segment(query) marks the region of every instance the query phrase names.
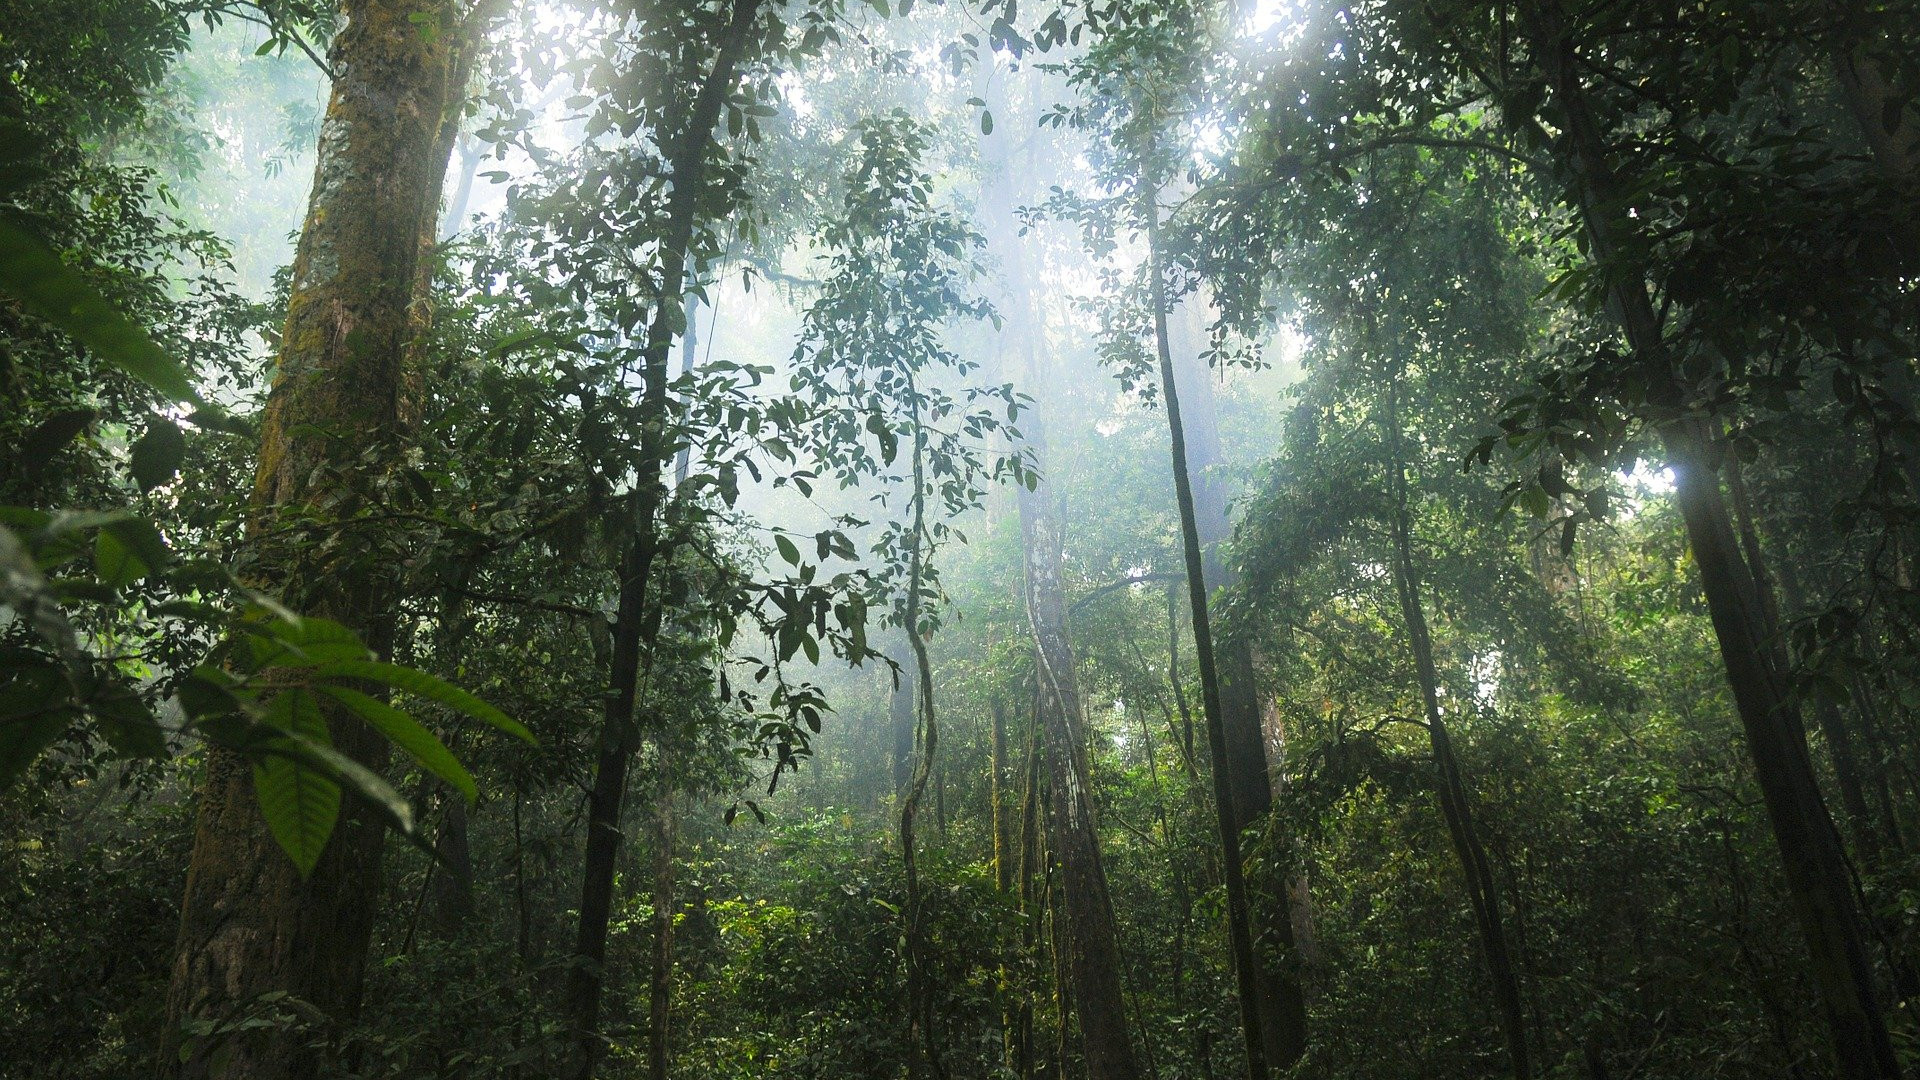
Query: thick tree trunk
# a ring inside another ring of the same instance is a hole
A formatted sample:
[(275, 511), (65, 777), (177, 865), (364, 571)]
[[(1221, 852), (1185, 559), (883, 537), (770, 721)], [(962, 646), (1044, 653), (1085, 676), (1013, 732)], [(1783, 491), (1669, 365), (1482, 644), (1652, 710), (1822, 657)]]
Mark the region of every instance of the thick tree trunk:
[[(1274, 873), (1248, 875), (1249, 919), (1253, 934), (1254, 988), (1265, 1057), (1270, 1068), (1287, 1069), (1305, 1053), (1306, 1018), (1289, 883)], [(1194, 494), (1195, 524), (1201, 540), (1206, 589), (1211, 593), (1237, 584), (1238, 574), (1221, 553), (1232, 532), (1225, 486), (1217, 472), (1224, 462), (1210, 373), (1199, 352), (1204, 331), (1191, 326), (1201, 309), (1188, 304), (1189, 329), (1174, 356), (1185, 425), (1189, 478)], [(1273, 792), (1251, 642), (1237, 636), (1217, 642), (1223, 729), (1228, 757), (1214, 764), (1228, 776), (1233, 828), (1240, 834), (1269, 818)]]
[[(1905, 93), (1885, 72), (1905, 60), (1897, 46), (1880, 41), (1867, 12), (1857, 0), (1828, 0), (1826, 5), (1835, 22), (1830, 45), (1835, 76), (1844, 101), (1883, 178), (1896, 189), (1909, 207), (1920, 180), (1920, 111), (1909, 89)], [(1908, 259), (1920, 258), (1920, 225), (1910, 213), (1897, 222), (1898, 238)], [(1909, 468), (1920, 466), (1920, 462), (1907, 462)]]
[(690, 105), (686, 127), (673, 134), (670, 167), (671, 189), (662, 244), (660, 298), (646, 333), (642, 410), (649, 420), (641, 425), (641, 459), (651, 465), (638, 476), (632, 507), (632, 531), (620, 562), (610, 686), (589, 806), (580, 913), (566, 1003), (576, 1046), (569, 1074), (572, 1080), (591, 1080), (603, 1049), (599, 1021), (621, 811), (629, 765), (639, 743), (634, 711), (642, 646), (657, 634), (662, 612), (649, 593), (659, 540), (658, 517), (665, 502), (665, 469), (669, 466), (668, 437), (670, 363), (673, 346), (685, 321), (679, 306), (686, 293), (687, 261), (702, 205), (712, 138), (751, 39), (761, 0), (736, 0), (713, 60)]
[[(1884, 1080), (1902, 1075), (1891, 1045), (1864, 942), (1863, 929), (1838, 837), (1817, 784), (1798, 711), (1772, 661), (1769, 644), (1778, 629), (1766, 625), (1750, 569), (1743, 562), (1720, 488), (1707, 429), (1697, 418), (1670, 421), (1662, 433), (1675, 474), (1675, 491), (1775, 840), (1841, 1075), (1845, 1080)], [(1615, 264), (1622, 247), (1625, 209), (1598, 124), (1587, 101), (1564, 12), (1557, 0), (1536, 0), (1522, 8), (1527, 37), (1559, 109), (1577, 201), (1597, 261), (1609, 267), (1613, 307), (1639, 363), (1659, 372), (1671, 368), (1660, 324), (1642, 277)]]
[(1405, 455), (1398, 412), (1398, 374), (1390, 376), (1386, 411), (1391, 460), (1389, 476), (1394, 504), (1392, 527), (1394, 580), (1413, 656), (1437, 775), (1439, 802), (1453, 847), (1461, 865), (1478, 936), (1491, 981), (1495, 1006), (1506, 1041), (1510, 1067), (1516, 1080), (1526, 1080), (1532, 1073), (1519, 981), (1510, 952), (1491, 865), (1473, 819), (1470, 799), (1440, 704), (1437, 671), (1423, 605), (1420, 578), (1412, 553), (1412, 518), (1405, 476)]
[(1195, 501), (1179, 394), (1170, 345), (1165, 285), (1159, 263), (1159, 210), (1157, 193), (1151, 185), (1143, 185), (1143, 209), (1147, 231), (1147, 269), (1164, 408), (1167, 416), (1178, 512), (1196, 651), (1203, 693), (1203, 711), (1211, 758), (1217, 822), (1221, 841), (1230, 948), (1236, 981), (1249, 1080), (1266, 1080), (1268, 1069), (1260, 1006), (1260, 966), (1256, 957), (1240, 843), (1240, 833), (1235, 821), (1232, 755), (1225, 730), (1222, 685), (1210, 623), (1202, 541), (1198, 531)]
[[(300, 611), (341, 621), (382, 651), (391, 636), (392, 586), (368, 560), (320, 565), (311, 544), (297, 551), (272, 546), (272, 517), (282, 509), (328, 516), (327, 507), (375, 473), (363, 456), (370, 447), (398, 447), (408, 432), (406, 356), (420, 262), (432, 238), (447, 164), (441, 132), (452, 111), (454, 60), (462, 34), (422, 35), (416, 15), (461, 27), (461, 9), (440, 0), (347, 0), (330, 59), (335, 75), (321, 131), (315, 180), (296, 258), (279, 364), (264, 421), (253, 499), (256, 528), (267, 548), (254, 577)], [(383, 828), (369, 809), (350, 801), (311, 876), (303, 881), (269, 836), (255, 807), (249, 763), (233, 752), (209, 753), (169, 990), (161, 1073), (180, 1077), (269, 1078), (314, 1076), (321, 1061), (292, 1033), (271, 1027), (231, 1037), (197, 1038), (182, 1045), (183, 1023), (234, 1020), (265, 992), (287, 992), (332, 1022), (351, 1015), (358, 1003), (377, 892)], [(387, 744), (356, 720), (334, 715), (328, 720), (335, 747), (377, 771), (387, 759)]]

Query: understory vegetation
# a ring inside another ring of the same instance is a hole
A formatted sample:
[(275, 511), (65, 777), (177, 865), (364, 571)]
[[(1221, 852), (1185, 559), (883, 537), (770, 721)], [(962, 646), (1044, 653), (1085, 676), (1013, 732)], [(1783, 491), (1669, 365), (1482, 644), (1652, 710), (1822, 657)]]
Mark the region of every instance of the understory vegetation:
[(0, 1080), (105, 1078), (575, 1080), (1310, 1080), (1895, 1078), (1920, 1067), (1920, 10), (1904, 0), (943, 0), (3, 0), (0, 49)]

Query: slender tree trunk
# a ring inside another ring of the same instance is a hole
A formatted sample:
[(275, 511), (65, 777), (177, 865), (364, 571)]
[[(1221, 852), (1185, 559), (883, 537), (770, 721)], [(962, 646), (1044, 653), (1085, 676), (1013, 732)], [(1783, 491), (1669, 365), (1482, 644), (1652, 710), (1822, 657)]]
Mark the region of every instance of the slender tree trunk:
[(673, 345), (683, 324), (679, 305), (686, 292), (686, 264), (700, 213), (708, 163), (708, 147), (750, 41), (761, 0), (736, 0), (713, 61), (690, 105), (687, 124), (672, 140), (669, 175), (672, 185), (662, 243), (660, 298), (646, 335), (642, 408), (649, 421), (641, 425), (641, 459), (650, 464), (639, 475), (631, 505), (631, 533), (621, 559), (608, 696), (589, 804), (580, 913), (566, 1003), (576, 1048), (568, 1074), (574, 1080), (591, 1080), (603, 1048), (599, 1027), (605, 955), (627, 771), (639, 741), (634, 715), (642, 647), (657, 635), (661, 614), (649, 593), (659, 540), (658, 517), (664, 503), (665, 468), (668, 464), (669, 370)]
[(906, 953), (909, 1006), (909, 1078), (915, 1080), (924, 1074), (942, 1080), (946, 1074), (939, 1048), (932, 1002), (932, 989), (925, 968), (928, 946), (923, 897), (918, 874), (915, 821), (937, 757), (938, 733), (930, 659), (920, 624), (930, 537), (925, 519), (928, 490), (925, 472), (926, 438), (911, 379), (908, 393), (914, 396), (912, 478), (913, 486), (910, 561), (903, 625), (913, 654), (920, 723), (913, 773), (901, 802), (900, 831), (906, 878)]
[[(1836, 704), (1824, 695), (1812, 695), (1809, 701), (1819, 731), (1827, 747), (1839, 791), (1842, 809), (1859, 854), (1869, 867), (1881, 868), (1883, 853), (1861, 779), (1862, 772), (1852, 737)], [(1739, 460), (1730, 454), (1725, 468), (1740, 539), (1770, 620), (1776, 626), (1783, 625), (1778, 604), (1774, 599), (1775, 576), (1770, 572)], [(1777, 584), (1782, 597), (1795, 616), (1805, 614), (1805, 600), (1790, 558), (1780, 560)], [(1790, 662), (1783, 639), (1779, 642), (1782, 668)]]
[(912, 672), (914, 664), (911, 645), (903, 634), (898, 642), (888, 648), (888, 655), (899, 672), (895, 677), (889, 696), (889, 724), (892, 737), (891, 765), (892, 793), (897, 798), (903, 797), (911, 778), (914, 742), (916, 737), (915, 687)]
[[(1306, 1050), (1306, 1016), (1288, 882), (1273, 874), (1248, 875), (1249, 920), (1253, 935), (1254, 989), (1265, 1058), (1269, 1068), (1288, 1069)], [(1202, 334), (1190, 326), (1201, 310), (1191, 303), (1187, 308), (1189, 327), (1175, 357), (1174, 372), (1179, 381), (1197, 531), (1203, 544), (1202, 557), (1206, 588), (1210, 593), (1236, 585), (1239, 575), (1221, 554), (1231, 535), (1227, 496), (1217, 469), (1224, 463), (1210, 374), (1198, 350)], [(1227, 759), (1215, 763), (1228, 777), (1234, 829), (1238, 835), (1267, 822), (1272, 808), (1272, 778), (1268, 760), (1251, 642), (1237, 636), (1217, 642), (1221, 704)]]
[(461, 936), (474, 915), (475, 905), (472, 884), (473, 870), (466, 801), (456, 793), (447, 794), (446, 811), (436, 839), (436, 849), (447, 864), (445, 870), (431, 869), (433, 883), (429, 899), (432, 929), (442, 940), (454, 940)]
[(1512, 962), (1491, 864), (1473, 821), (1470, 798), (1440, 705), (1437, 671), (1422, 601), (1420, 579), (1412, 550), (1412, 519), (1405, 475), (1406, 453), (1398, 414), (1399, 372), (1388, 380), (1386, 413), (1391, 460), (1389, 475), (1394, 503), (1392, 530), (1394, 548), (1393, 574), (1417, 674), (1437, 775), (1439, 800), (1448, 832), (1459, 860), (1492, 985), (1494, 1001), (1506, 1041), (1510, 1066), (1516, 1080), (1526, 1080), (1532, 1074), (1519, 980)]
[(991, 699), (990, 815), (993, 849), (992, 860), (997, 891), (1004, 894), (1011, 891), (1014, 867), (1011, 860), (1005, 818), (1006, 724), (1004, 702), (997, 694)]
[[(1020, 862), (1018, 873), (1022, 955), (1030, 960), (1035, 958), (1039, 943), (1040, 915), (1036, 912), (1035, 871), (1041, 859), (1041, 837), (1039, 825), (1041, 790), (1039, 731), (1039, 698), (1037, 688), (1030, 713), (1024, 761), (1020, 819)], [(1018, 1080), (1030, 1080), (1036, 1068), (1033, 1026), (1033, 985), (1023, 985), (1019, 993), (1011, 1065)]]
[[(1864, 943), (1862, 924), (1834, 827), (1816, 782), (1799, 715), (1768, 652), (1773, 629), (1764, 625), (1750, 569), (1743, 563), (1720, 489), (1705, 425), (1695, 418), (1671, 421), (1662, 433), (1675, 474), (1675, 491), (1782, 864), (1841, 1076), (1846, 1080), (1882, 1080), (1900, 1076)], [(1559, 0), (1537, 0), (1522, 7), (1527, 37), (1557, 104), (1579, 205), (1597, 262), (1608, 267), (1614, 311), (1638, 360), (1649, 370), (1666, 371), (1671, 367), (1659, 322), (1642, 277), (1618, 265), (1625, 204), (1579, 75), (1578, 61)]]
[(485, 155), (483, 145), (476, 139), (458, 139), (457, 124), (455, 133), (461, 164), (454, 192), (449, 201), (445, 215), (437, 231), (441, 242), (454, 238), (466, 225), (473, 186), (479, 165)]
[(1202, 542), (1197, 528), (1195, 502), (1179, 396), (1170, 346), (1165, 285), (1159, 263), (1159, 210), (1157, 192), (1151, 184), (1143, 184), (1143, 209), (1147, 229), (1150, 296), (1171, 453), (1195, 643), (1202, 687), (1203, 709), (1212, 765), (1216, 815), (1221, 841), (1230, 948), (1236, 981), (1249, 1080), (1266, 1080), (1268, 1068), (1260, 1011), (1260, 969), (1255, 954), (1239, 833), (1233, 808), (1232, 757), (1224, 727), (1221, 681), (1211, 632)]
[[(1140, 1076), (1125, 1010), (1117, 935), (1112, 916), (1110, 895), (1099, 848), (1087, 764), (1077, 672), (1066, 620), (1059, 515), (1049, 503), (1051, 486), (1044, 483), (1034, 490), (1018, 492), (1025, 556), (1026, 604), (1035, 642), (1041, 726), (1050, 773), (1049, 848), (1061, 875), (1060, 908), (1065, 928), (1065, 998), (1072, 1001), (1082, 1036), (1089, 1080), (1131, 1080)], [(1038, 461), (1044, 454), (1045, 431), (1038, 412), (1029, 415), (1022, 426)]]
[[(417, 32), (416, 15), (460, 28), (462, 10), (442, 0), (346, 0), (344, 26), (330, 48), (334, 80), (321, 131), (315, 180), (296, 258), (279, 363), (264, 421), (252, 506), (256, 533), (271, 542), (272, 516), (283, 509), (326, 517), (331, 504), (380, 472), (362, 457), (371, 446), (398, 449), (408, 436), (406, 356), (423, 242), (432, 238), (447, 163), (440, 133), (452, 110), (458, 32), (430, 38)], [(255, 806), (249, 763), (233, 752), (209, 753), (168, 994), (161, 1072), (178, 1077), (289, 1078), (313, 1076), (320, 1062), (291, 1033), (273, 1028), (182, 1043), (185, 1022), (234, 1020), (265, 992), (287, 992), (336, 1022), (357, 1008), (377, 895), (383, 828), (370, 809), (349, 801), (314, 872), (304, 882), (267, 833)], [(300, 611), (341, 621), (382, 652), (391, 636), (393, 583), (370, 564), (325, 564), (312, 545), (265, 550), (255, 578)], [(377, 771), (385, 764), (388, 744), (355, 719), (333, 714), (328, 725), (336, 748)]]

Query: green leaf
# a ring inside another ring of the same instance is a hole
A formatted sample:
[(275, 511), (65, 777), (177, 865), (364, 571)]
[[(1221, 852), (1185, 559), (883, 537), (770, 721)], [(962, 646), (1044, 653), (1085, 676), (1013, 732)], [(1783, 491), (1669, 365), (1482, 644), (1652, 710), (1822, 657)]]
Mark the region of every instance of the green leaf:
[(340, 661), (362, 661), (371, 659), (372, 652), (350, 629), (334, 621), (315, 617), (284, 618), (263, 611), (264, 626), (253, 634), (249, 643), (256, 670), (274, 666), (310, 667)]
[(983, 110), (980, 117), (980, 128), (982, 135), (991, 135), (994, 128), (994, 123), (992, 115), (990, 111)]
[(95, 562), (96, 574), (102, 583), (113, 589), (120, 589), (146, 576), (152, 569), (110, 531), (103, 529), (96, 535), (95, 552)]
[(415, 759), (421, 766), (458, 789), (470, 804), (478, 800), (478, 790), (472, 776), (436, 735), (409, 715), (384, 702), (348, 687), (336, 685), (323, 685), (319, 689), (343, 704)]
[(304, 878), (312, 872), (337, 822), (341, 796), (339, 784), (319, 767), (312, 754), (298, 752), (320, 746), (332, 749), (325, 721), (311, 693), (294, 688), (276, 696), (267, 708), (267, 721), (295, 738), (276, 740), (256, 762), (253, 772), (256, 799), (269, 831)]
[(102, 733), (116, 752), (128, 758), (158, 759), (165, 756), (168, 748), (165, 732), (144, 701), (130, 687), (112, 682), (88, 697), (88, 710), (98, 722)]
[(0, 291), (15, 298), (28, 311), (61, 330), (92, 350), (103, 360), (144, 381), (173, 400), (201, 404), (184, 367), (155, 344), (148, 334), (102, 297), (81, 274), (35, 236), (11, 222), (0, 220)]
[(109, 534), (147, 566), (149, 572), (165, 569), (172, 562), (172, 553), (158, 529), (149, 520), (129, 515), (119, 515), (101, 525), (103, 533)]
[(130, 471), (142, 490), (149, 491), (170, 481), (177, 473), (186, 451), (186, 439), (180, 428), (169, 420), (157, 417), (149, 423), (146, 431), (131, 447)]
[(428, 700), (434, 701), (517, 737), (531, 745), (538, 745), (537, 739), (523, 726), (499, 710), (476, 697), (428, 673), (399, 665), (370, 661), (335, 661), (324, 665), (315, 671), (316, 676), (325, 679), (341, 678), (362, 679), (383, 684)]
[(87, 429), (97, 416), (93, 409), (76, 408), (59, 411), (39, 423), (26, 436), (21, 445), (22, 463), (37, 464), (58, 451)]
[(70, 702), (69, 687), (63, 669), (50, 659), (30, 654), (6, 656), (7, 681), (0, 685), (0, 793), (22, 777), (33, 761), (63, 735), (78, 714)]
[(798, 565), (801, 560), (799, 551), (796, 544), (789, 538), (783, 534), (775, 534), (776, 545), (783, 558), (791, 564)]

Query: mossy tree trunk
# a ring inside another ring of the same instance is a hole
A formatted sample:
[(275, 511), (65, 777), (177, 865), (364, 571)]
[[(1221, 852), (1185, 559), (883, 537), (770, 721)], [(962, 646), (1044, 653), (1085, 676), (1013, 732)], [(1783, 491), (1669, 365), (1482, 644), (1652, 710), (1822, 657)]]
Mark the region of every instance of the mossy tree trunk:
[[(456, 77), (474, 13), (448, 0), (346, 0), (330, 56), (334, 78), (319, 141), (315, 179), (296, 257), (277, 370), (264, 419), (253, 497), (254, 581), (301, 612), (339, 620), (383, 652), (391, 636), (394, 583), (385, 577), (379, 535), (351, 518), (376, 500), (375, 483), (408, 439), (407, 343), (420, 327), (412, 315), (423, 257), (429, 254), (447, 162), (444, 126), (456, 122)], [(255, 805), (250, 764), (236, 753), (214, 750), (208, 756), (168, 997), (163, 1075), (247, 1079), (314, 1076), (320, 1061), (286, 1028), (183, 1040), (185, 1029), (237, 1019), (265, 993), (287, 993), (329, 1024), (351, 1015), (358, 1003), (377, 892), (384, 829), (372, 811), (349, 801), (312, 875), (303, 881), (269, 835)], [(377, 771), (387, 760), (387, 744), (355, 719), (330, 716), (335, 747)]]

